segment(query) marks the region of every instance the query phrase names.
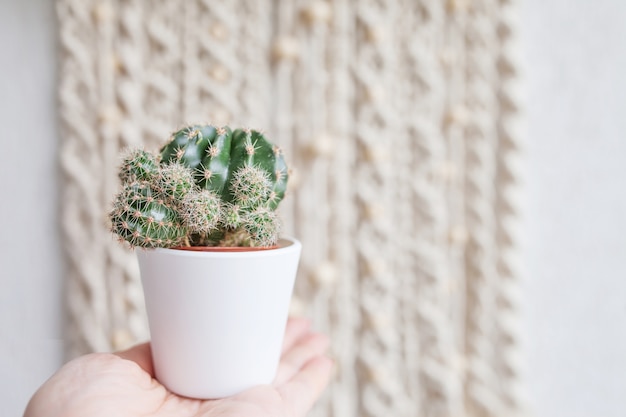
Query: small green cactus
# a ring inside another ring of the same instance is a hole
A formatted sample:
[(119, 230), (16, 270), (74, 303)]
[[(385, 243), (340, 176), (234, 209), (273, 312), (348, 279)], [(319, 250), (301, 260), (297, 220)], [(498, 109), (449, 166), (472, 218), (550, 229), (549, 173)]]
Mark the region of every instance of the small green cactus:
[(255, 242), (258, 242), (259, 246), (269, 246), (273, 244), (279, 231), (278, 220), (275, 212), (266, 207), (259, 207), (247, 214), (244, 223), (244, 227), (250, 236), (250, 239)]
[(130, 183), (134, 181), (147, 181), (158, 171), (159, 163), (153, 154), (141, 149), (131, 149), (125, 156), (119, 171), (119, 177), (123, 183)]
[(205, 246), (272, 246), (277, 244), (280, 226), (275, 210), (285, 194), (288, 177), (287, 165), (279, 148), (273, 145), (258, 131), (206, 125), (192, 125), (176, 131), (157, 156), (145, 150), (132, 150), (126, 155), (120, 168), (119, 176), (123, 183), (123, 189), (116, 197), (110, 216), (113, 232), (132, 246), (146, 247)]
[(132, 246), (137, 246), (149, 248), (158, 247), (172, 247), (182, 244), (188, 231), (177, 211), (168, 206), (155, 192), (148, 182), (134, 182), (125, 185), (122, 190), (117, 196), (110, 217), (113, 232), (121, 239), (126, 241)]
[(215, 193), (206, 190), (191, 192), (184, 196), (181, 202), (181, 208), (180, 213), (185, 225), (188, 227), (191, 232), (199, 234), (207, 234), (217, 229), (221, 214), (221, 201)]
[(243, 166), (236, 171), (233, 175), (230, 184), (233, 202), (238, 205), (247, 209), (253, 209), (263, 204), (266, 204), (270, 195), (272, 186), (268, 174), (259, 168), (252, 166)]
[(239, 205), (229, 203), (225, 203), (223, 209), (222, 219), (222, 223), (225, 228), (233, 230), (238, 228), (243, 225), (243, 220), (241, 216), (241, 209)]
[(176, 163), (171, 163), (161, 166), (160, 168), (151, 179), (151, 182), (154, 187), (165, 199), (168, 202), (175, 206), (188, 194), (196, 188), (192, 172), (186, 166)]

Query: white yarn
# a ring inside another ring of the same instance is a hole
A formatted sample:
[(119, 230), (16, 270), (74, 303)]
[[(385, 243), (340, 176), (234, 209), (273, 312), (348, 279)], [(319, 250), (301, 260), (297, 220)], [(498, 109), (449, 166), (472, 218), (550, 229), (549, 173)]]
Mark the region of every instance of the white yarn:
[[(102, 105), (117, 116), (108, 120), (106, 126), (110, 134), (102, 137), (101, 142), (105, 163), (108, 168), (104, 178), (103, 197), (108, 205), (120, 186), (115, 170), (120, 161), (120, 151), (128, 146), (139, 146), (149, 142), (145, 137), (144, 99), (146, 94), (146, 68), (138, 51), (143, 49), (146, 41), (146, 34), (142, 29), (141, 21), (145, 13), (141, 4), (125, 1), (121, 1), (111, 17), (100, 23), (106, 29), (99, 32), (99, 43), (108, 47), (101, 51), (101, 59), (113, 66), (113, 71), (101, 71), (107, 77), (101, 77), (100, 89), (105, 95)], [(110, 349), (122, 349), (138, 340), (144, 340), (149, 338), (145, 323), (145, 309), (142, 297), (137, 297), (141, 290), (134, 256), (121, 248), (114, 239), (108, 238), (104, 249), (108, 260), (107, 277), (109, 312), (111, 318), (110, 341)], [(135, 295), (128, 297), (120, 297), (115, 295), (120, 293)], [(120, 24), (121, 31), (117, 31), (116, 24)]]
[(501, 69), (513, 67), (506, 41), (502, 36), (512, 32), (511, 21), (505, 17), (507, 6), (495, 1), (484, 0), (473, 4), (476, 15), (469, 18), (467, 35), (468, 49), (468, 67), (473, 77), (468, 82), (468, 102), (471, 112), (467, 167), (467, 217), (470, 237), (467, 256), (468, 292), (467, 329), (468, 381), (466, 390), (468, 405), (477, 415), (497, 415), (520, 409), (520, 393), (517, 384), (517, 349), (512, 341), (516, 340), (516, 331), (512, 324), (511, 316), (515, 311), (514, 263), (510, 259), (514, 239), (513, 230), (508, 224), (511, 214), (508, 208), (516, 206), (508, 195), (516, 175), (511, 175), (508, 161), (514, 144), (509, 127), (514, 111), (507, 103), (516, 101), (511, 95), (508, 70)]
[[(301, 170), (296, 164), (296, 155), (293, 134), (293, 103), (295, 96), (293, 89), (292, 80), (294, 69), (299, 56), (299, 46), (292, 34), (293, 22), (295, 14), (293, 2), (288, 0), (275, 1), (273, 37), (270, 51), (266, 51), (266, 56), (272, 60), (273, 71), (269, 74), (271, 78), (267, 81), (273, 88), (271, 95), (271, 103), (272, 115), (271, 130), (275, 139), (288, 157), (291, 169), (295, 169), (296, 177), (301, 178)], [(294, 172), (290, 176), (290, 184), (287, 193), (293, 196), (282, 201), (280, 211), (285, 233), (297, 236), (295, 217), (295, 199), (293, 195), (294, 190), (292, 181)], [(298, 290), (301, 280), (296, 282), (296, 297), (300, 294)]]
[[(335, 266), (337, 277), (327, 300), (328, 328), (332, 341), (332, 355), (336, 358), (337, 374), (327, 396), (329, 404), (322, 408), (320, 415), (345, 416), (358, 416), (358, 404), (356, 400), (359, 396), (358, 379), (354, 369), (354, 357), (358, 344), (357, 333), (360, 313), (358, 304), (353, 301), (358, 287), (357, 262), (354, 251), (354, 236), (356, 231), (357, 209), (353, 203), (353, 172), (356, 156), (355, 123), (352, 105), (354, 101), (354, 90), (351, 82), (350, 71), (354, 58), (353, 44), (355, 33), (352, 2), (348, 0), (332, 1), (331, 16), (328, 29), (327, 61), (326, 65), (328, 73), (325, 108), (327, 133), (332, 139), (332, 155), (329, 159), (327, 171), (328, 193), (327, 201), (329, 214), (326, 233), (320, 243)], [(346, 402), (346, 398), (356, 399)]]
[[(461, 383), (453, 366), (453, 360), (457, 350), (453, 339), (455, 322), (450, 314), (451, 305), (455, 304), (445, 292), (447, 283), (454, 278), (449, 244), (446, 238), (446, 229), (454, 212), (455, 208), (446, 189), (447, 184), (438, 176), (438, 169), (446, 162), (446, 132), (441, 130), (441, 122), (445, 116), (447, 106), (446, 99), (453, 93), (439, 59), (447, 39), (442, 36), (448, 25), (443, 3), (438, 1), (425, 1), (420, 4), (405, 2), (404, 9), (410, 17), (404, 28), (406, 35), (402, 43), (406, 49), (406, 71), (403, 77), (416, 80), (406, 88), (407, 100), (405, 104), (413, 116), (408, 120), (405, 145), (410, 151), (410, 159), (403, 164), (407, 168), (398, 174), (412, 193), (403, 214), (412, 220), (407, 226), (412, 232), (404, 241), (407, 249), (406, 272), (407, 297), (413, 297), (418, 293), (418, 301), (406, 300), (408, 328), (416, 321), (419, 325), (412, 333), (417, 341), (406, 340), (406, 360), (414, 371), (415, 377), (409, 379), (409, 393), (421, 392), (419, 409), (423, 415), (460, 415), (463, 409)], [(413, 36), (424, 42), (411, 42)]]
[(64, 76), (59, 85), (59, 95), (61, 106), (60, 116), (64, 127), (64, 141), (59, 155), (64, 182), (62, 223), (64, 235), (64, 245), (67, 263), (67, 275), (66, 288), (70, 295), (67, 300), (70, 319), (68, 326), (68, 339), (71, 355), (88, 350), (109, 348), (110, 319), (107, 303), (106, 261), (100, 253), (104, 236), (102, 218), (103, 209), (99, 188), (93, 186), (99, 182), (98, 172), (102, 172), (102, 162), (99, 156), (100, 138), (96, 130), (98, 113), (95, 107), (98, 101), (97, 86), (92, 49), (96, 36), (92, 29), (90, 9), (77, 0), (58, 3), (58, 15), (68, 23), (61, 26), (59, 40), (64, 58), (61, 69)]
[[(401, 127), (399, 109), (394, 97), (397, 78), (395, 73), (398, 63), (397, 51), (390, 38), (377, 42), (368, 41), (365, 35), (371, 27), (380, 27), (385, 33), (392, 33), (401, 13), (398, 2), (384, 4), (370, 0), (360, 0), (355, 7), (357, 44), (352, 70), (355, 78), (356, 94), (355, 118), (357, 150), (361, 155), (370, 155), (354, 166), (354, 203), (358, 208), (358, 227), (355, 243), (358, 262), (360, 310), (389, 323), (399, 323), (400, 312), (397, 300), (401, 292), (392, 255), (404, 249), (396, 245), (396, 237), (402, 232), (392, 218), (396, 188), (392, 185), (397, 178), (392, 163), (382, 155), (385, 147), (395, 147), (395, 140)], [(394, 376), (402, 374), (401, 349), (401, 334), (392, 327), (376, 324), (376, 320), (360, 322), (356, 356), (359, 375), (360, 403), (359, 415), (375, 416), (400, 414), (407, 415), (410, 411), (408, 401), (400, 380)], [(384, 261), (388, 268), (371, 268), (372, 261)], [(393, 154), (396, 149), (389, 149)]]
[[(271, 19), (256, 19), (255, 24), (249, 25), (242, 19), (238, 36), (235, 33), (236, 45), (241, 66), (237, 71), (241, 77), (241, 83), (238, 95), (240, 106), (234, 117), (234, 123), (256, 129), (271, 129), (272, 99), (274, 93), (271, 83), (267, 83), (271, 78), (271, 61), (266, 53), (271, 50), (272, 42)], [(248, 16), (264, 16), (272, 7), (272, 2), (268, 0), (244, 0), (236, 12)], [(273, 131), (267, 131), (273, 141)]]
[(517, 203), (516, 186), (521, 176), (518, 151), (520, 145), (517, 136), (517, 104), (519, 100), (517, 94), (515, 46), (514, 34), (516, 27), (515, 17), (517, 13), (514, 2), (500, 2), (498, 13), (494, 17), (498, 22), (497, 30), (499, 43), (498, 72), (500, 81), (497, 85), (500, 109), (498, 121), (497, 178), (496, 184), (498, 221), (496, 225), (497, 259), (497, 269), (499, 280), (496, 290), (496, 296), (500, 307), (497, 313), (495, 343), (500, 346), (497, 361), (500, 387), (499, 392), (506, 410), (524, 410), (524, 392), (520, 377), (521, 367), (521, 355), (519, 347), (516, 342), (519, 338), (519, 327), (516, 319), (520, 303), (520, 291), (518, 283), (520, 275), (516, 253), (517, 231)]
[(512, 1), (480, 0), (473, 2), (351, 0), (229, 0), (225, 1), (57, 0), (61, 51), (60, 114), (64, 136), (60, 156), (64, 181), (62, 222), (68, 263), (69, 355), (118, 348), (148, 336), (135, 256), (118, 245), (106, 230), (106, 211), (117, 186), (117, 155), (123, 146), (142, 145), (152, 149), (182, 122), (228, 123), (266, 129), (269, 136), (283, 148), (293, 168), (289, 196), (281, 205), (285, 233), (299, 237), (304, 248), (294, 302), (315, 319), (315, 326), (331, 334), (337, 367), (336, 379), (311, 416), (509, 416), (522, 411), (516, 324), (518, 273), (515, 263), (515, 199), (510, 195), (519, 176), (516, 166), (515, 102)]

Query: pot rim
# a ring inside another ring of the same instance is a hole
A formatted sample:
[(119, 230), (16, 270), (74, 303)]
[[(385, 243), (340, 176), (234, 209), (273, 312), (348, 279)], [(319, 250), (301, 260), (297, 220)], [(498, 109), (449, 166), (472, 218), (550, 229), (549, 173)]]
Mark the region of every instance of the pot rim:
[(241, 250), (191, 250), (184, 248), (152, 248), (148, 249), (142, 248), (138, 249), (145, 253), (158, 253), (179, 256), (213, 258), (252, 258), (259, 257), (276, 256), (284, 254), (288, 252), (299, 252), (301, 249), (301, 244), (297, 239), (290, 237), (283, 237), (279, 239), (278, 247), (274, 248), (241, 248)]
[(182, 246), (170, 248), (170, 249), (187, 251), (204, 252), (217, 252), (221, 253), (230, 252), (245, 252), (262, 251), (276, 249), (280, 247), (278, 244), (273, 246), (265, 247), (250, 247), (214, 246)]

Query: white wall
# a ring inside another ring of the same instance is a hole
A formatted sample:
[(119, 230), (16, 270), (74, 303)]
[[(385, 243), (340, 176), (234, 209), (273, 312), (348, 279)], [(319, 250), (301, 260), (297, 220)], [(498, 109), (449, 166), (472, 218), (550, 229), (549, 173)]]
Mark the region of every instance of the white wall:
[[(527, 103), (527, 128), (524, 239), (526, 279), (524, 291), (528, 400), (536, 417), (581, 416), (624, 417), (626, 409), (626, 133), (626, 2), (615, 0), (524, 0), (522, 6), (523, 54)], [(62, 273), (57, 224), (58, 186), (56, 151), (58, 140), (55, 110), (55, 20), (52, 0), (0, 1), (0, 55), (1, 59), (0, 124), (3, 128), (0, 149), (0, 339), (0, 416), (19, 416), (29, 396), (61, 362)], [(36, 242), (38, 253), (35, 257), (30, 247)]]
[(525, 290), (528, 385), (531, 403), (538, 417), (626, 416), (626, 2), (618, 0), (527, 0), (523, 6), (524, 54), (527, 89), (527, 196), (525, 259), (527, 281)]
[(52, 0), (32, 0), (22, 1), (0, 0), (0, 265), (0, 416), (19, 416), (33, 391), (50, 375), (61, 362), (61, 268), (57, 219), (58, 200), (56, 154), (57, 139), (55, 105), (55, 21)]

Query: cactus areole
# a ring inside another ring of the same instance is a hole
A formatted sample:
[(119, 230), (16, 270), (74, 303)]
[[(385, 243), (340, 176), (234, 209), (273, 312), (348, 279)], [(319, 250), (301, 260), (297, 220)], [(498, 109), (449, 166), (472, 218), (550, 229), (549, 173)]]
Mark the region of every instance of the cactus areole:
[(175, 132), (157, 155), (144, 150), (130, 150), (124, 158), (119, 171), (123, 189), (117, 194), (109, 216), (113, 233), (132, 247), (157, 248), (171, 248), (178, 247), (198, 249), (202, 247), (224, 248), (228, 247), (256, 249), (273, 247), (277, 244), (280, 225), (275, 211), (285, 194), (288, 178), (288, 170), (281, 149), (269, 142), (260, 131), (205, 125), (189, 125)]

